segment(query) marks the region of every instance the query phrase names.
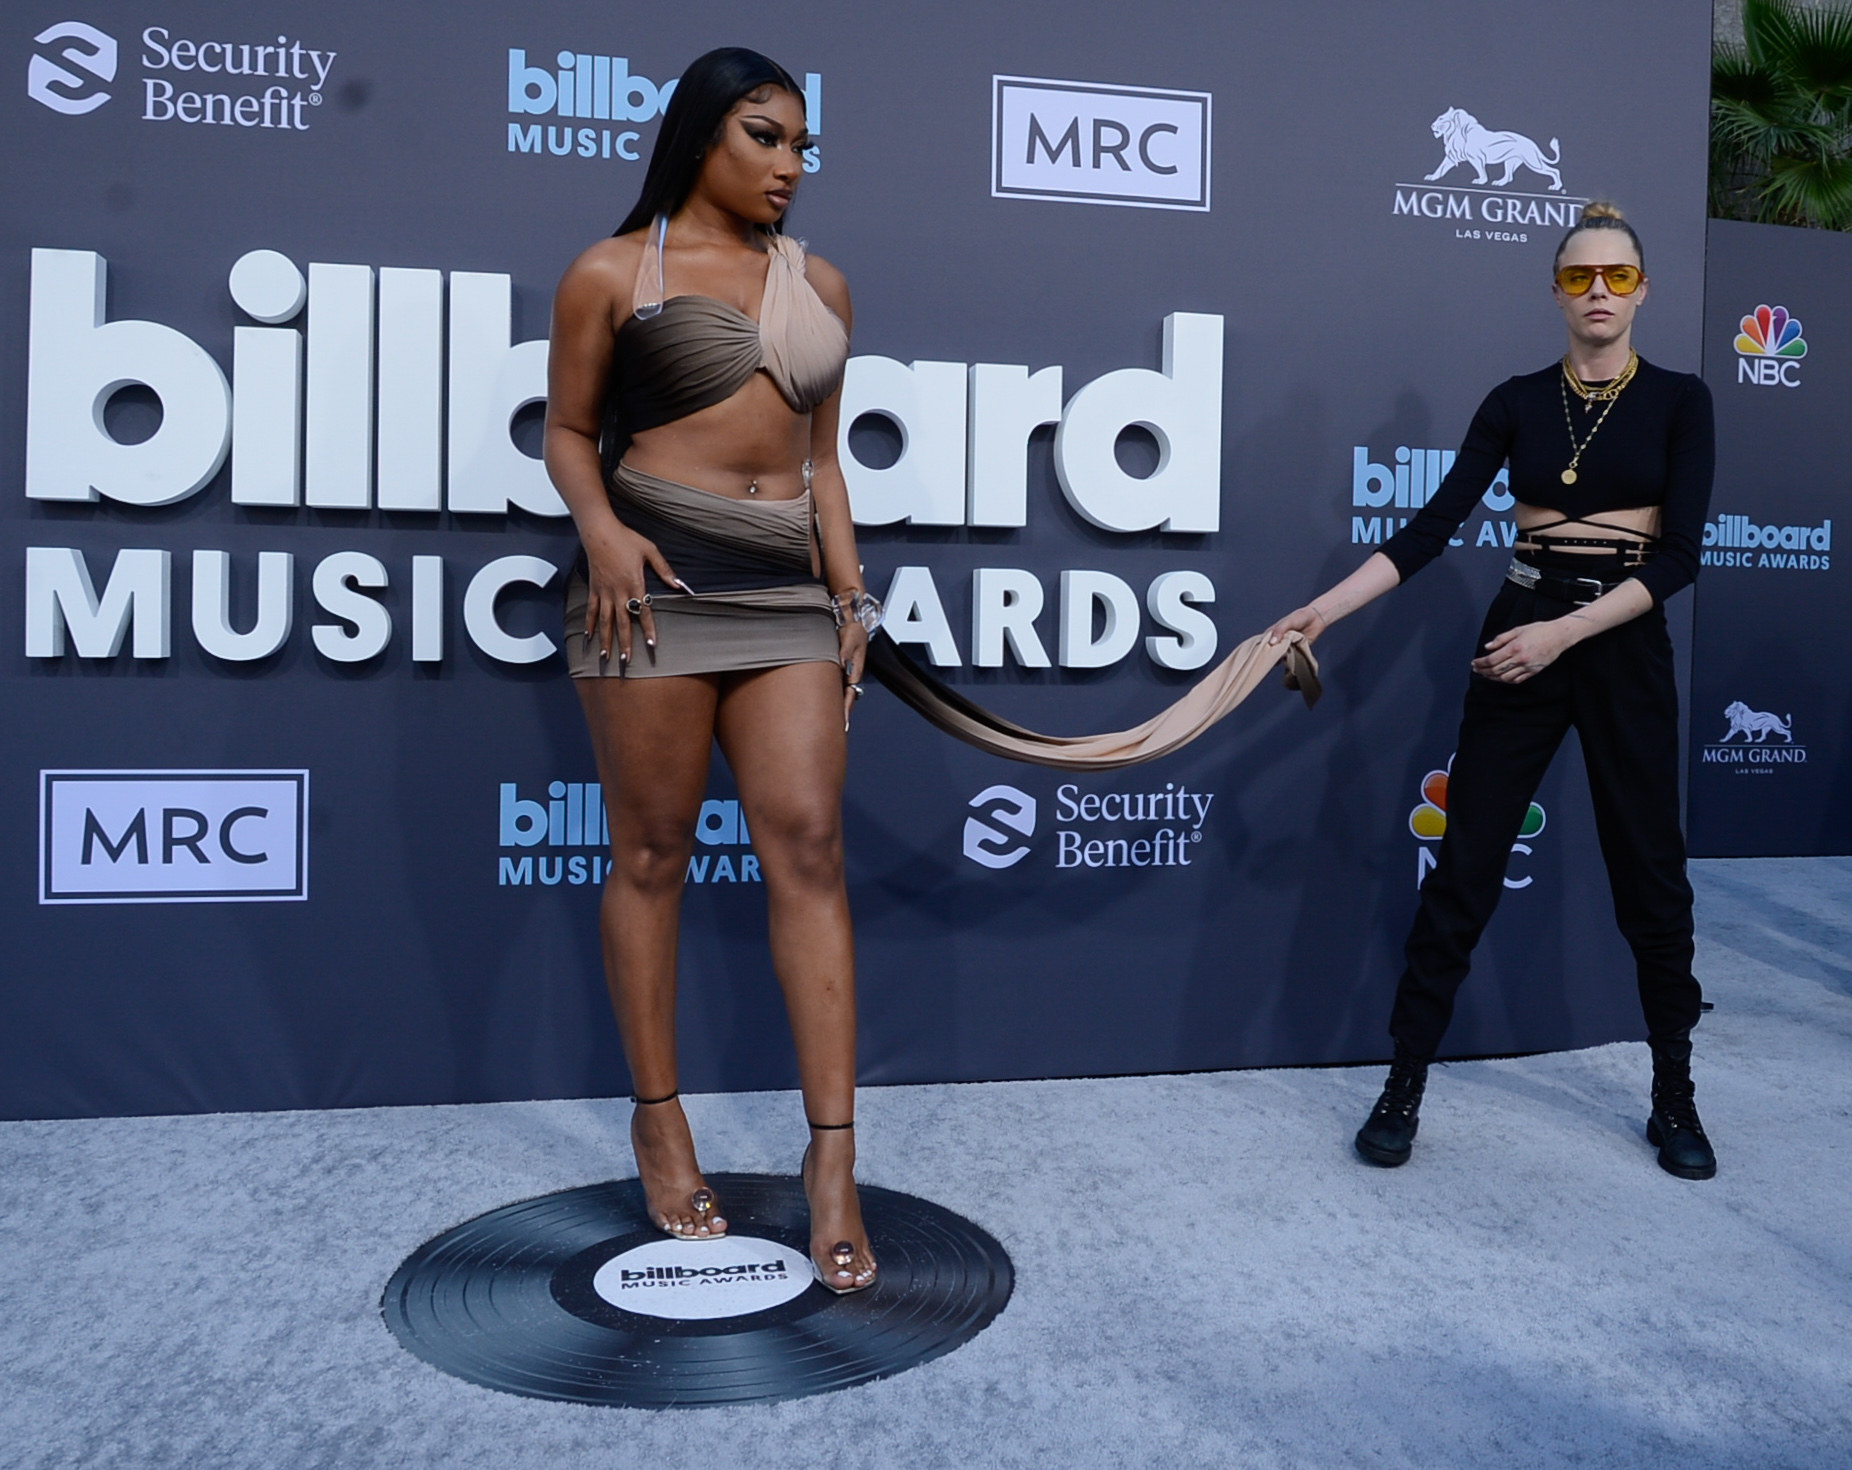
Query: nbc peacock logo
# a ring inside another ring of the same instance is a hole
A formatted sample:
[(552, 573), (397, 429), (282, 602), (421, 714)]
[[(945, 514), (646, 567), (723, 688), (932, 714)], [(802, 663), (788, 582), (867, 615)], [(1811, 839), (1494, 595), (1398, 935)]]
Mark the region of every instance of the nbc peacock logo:
[(1741, 318), (1734, 344), (1738, 356), (1738, 382), (1761, 386), (1799, 387), (1798, 363), (1809, 352), (1801, 322), (1790, 314), (1786, 306), (1762, 304), (1752, 313)]
[[(1446, 769), (1430, 771), (1422, 780), (1420, 788), (1422, 800), (1409, 812), (1408, 825), (1410, 832), (1425, 844), (1437, 842), (1445, 835), (1447, 828), (1447, 799), (1452, 757)], [(1533, 850), (1527, 841), (1544, 831), (1547, 820), (1545, 809), (1534, 800), (1529, 806), (1512, 850), (1513, 855), (1529, 856)], [(1417, 851), (1417, 886), (1435, 865), (1435, 853), (1433, 847), (1424, 845)], [(1522, 889), (1531, 885), (1533, 878), (1529, 876), (1518, 877), (1507, 871), (1503, 885), (1510, 889)]]

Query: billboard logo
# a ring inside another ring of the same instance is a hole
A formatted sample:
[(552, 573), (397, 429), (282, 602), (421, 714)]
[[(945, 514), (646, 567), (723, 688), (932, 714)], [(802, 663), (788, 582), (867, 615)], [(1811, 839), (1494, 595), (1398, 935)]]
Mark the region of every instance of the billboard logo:
[(80, 115), (92, 112), (110, 100), (111, 94), (101, 86), (114, 80), (119, 59), (116, 39), (84, 22), (66, 21), (49, 27), (34, 37), (35, 44), (48, 50), (33, 54), (28, 67), (28, 96), (62, 115)]
[(1826, 519), (1817, 525), (1759, 525), (1749, 516), (1724, 513), (1707, 522), (1702, 533), (1701, 566), (1823, 571), (1830, 570), (1832, 520)]
[[(1372, 461), (1370, 447), (1357, 444), (1352, 451), (1351, 506), (1356, 509), (1420, 510), (1436, 493), (1457, 457), (1454, 449), (1399, 446), (1382, 462)], [(1352, 545), (1381, 545), (1408, 521), (1406, 515), (1352, 515), (1351, 538)], [(1501, 468), (1480, 499), (1486, 509), (1495, 513), (1508, 512), (1515, 504), (1515, 497), (1509, 491), (1509, 468)], [(1496, 524), (1489, 520), (1482, 523), (1474, 545), (1509, 548), (1515, 544), (1515, 522)]]
[(1808, 349), (1799, 320), (1792, 317), (1784, 306), (1763, 304), (1741, 319), (1733, 347), (1739, 355), (1737, 380), (1760, 386), (1799, 387), (1798, 361), (1806, 356)]
[(1702, 748), (1700, 765), (1732, 768), (1736, 774), (1769, 775), (1776, 766), (1806, 764), (1807, 749), (1794, 741), (1792, 714), (1782, 716), (1753, 709), (1745, 701), (1737, 700), (1730, 703), (1723, 712), (1728, 727), (1718, 740)]
[[(1420, 786), (1421, 801), (1409, 813), (1408, 824), (1410, 832), (1423, 843), (1438, 842), (1447, 831), (1447, 801), (1452, 757), (1446, 770), (1429, 771)], [(1532, 849), (1525, 840), (1534, 837), (1543, 831), (1547, 821), (1545, 810), (1539, 803), (1532, 801), (1521, 824), (1518, 841), (1511, 850), (1513, 854), (1531, 855)], [(1417, 849), (1417, 887), (1436, 864), (1434, 850), (1425, 846)], [(1516, 890), (1528, 887), (1535, 880), (1530, 876), (1515, 878), (1508, 873), (1503, 880), (1505, 888)]]
[[(550, 116), (563, 120), (556, 124), (509, 122), (507, 129), (507, 152), (637, 161), (641, 156), (641, 134), (628, 125), (648, 124), (666, 111), (679, 78), (660, 83), (631, 72), (629, 58), (559, 50), (554, 58), (555, 67), (532, 63), (525, 48), (510, 48), (507, 53), (507, 112), (517, 117)], [(814, 136), (821, 133), (821, 76), (815, 72), (804, 74), (804, 103), (808, 130)], [(817, 172), (820, 154), (813, 146), (804, 156), (804, 172)], [(614, 128), (573, 127), (574, 119), (619, 124)]]
[(40, 900), (41, 904), (306, 900), (308, 771), (42, 771), (40, 811)]
[(804, 1295), (814, 1276), (806, 1256), (787, 1245), (732, 1232), (717, 1240), (653, 1240), (609, 1258), (592, 1277), (591, 1288), (598, 1298), (627, 1312), (672, 1320), (703, 1320), (744, 1316), (773, 1309)]
[[(555, 780), (547, 784), (545, 800), (521, 796), (518, 782), (498, 783), (498, 886), (599, 886), (614, 866), (604, 854), (612, 842), (601, 784)], [(686, 883), (754, 883), (764, 881), (741, 804), (734, 799), (705, 799), (700, 805), (693, 832), (700, 849), (689, 857), (683, 878)], [(590, 851), (561, 852), (559, 848)]]
[[(1391, 214), (1453, 223), (1455, 238), (1491, 242), (1528, 243), (1529, 227), (1564, 231), (1576, 223), (1588, 199), (1564, 194), (1559, 140), (1552, 136), (1548, 155), (1533, 139), (1522, 133), (1488, 129), (1465, 109), (1449, 106), (1432, 121), (1428, 131), (1442, 145), (1442, 161), (1418, 183), (1395, 183)], [(1519, 169), (1535, 174), (1546, 187), (1543, 193), (1516, 190)], [(1438, 183), (1463, 165), (1473, 170), (1472, 184)]]
[(993, 77), (992, 196), (1141, 207), (1209, 211), (1211, 94), (1205, 93), (1004, 76)]
[(963, 854), (971, 861), (994, 870), (1009, 868), (1019, 862), (1030, 850), (1026, 839), (1034, 835), (1037, 816), (1037, 803), (1034, 797), (1010, 785), (992, 785), (979, 793), (967, 804), (977, 814), (967, 818), (963, 834)]

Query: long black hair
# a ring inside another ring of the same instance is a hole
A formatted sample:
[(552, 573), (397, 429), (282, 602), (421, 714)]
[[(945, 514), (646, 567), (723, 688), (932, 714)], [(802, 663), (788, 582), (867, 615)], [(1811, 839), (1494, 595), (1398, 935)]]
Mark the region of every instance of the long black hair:
[(658, 215), (673, 215), (692, 194), (706, 150), (718, 140), (728, 113), (739, 100), (768, 86), (780, 88), (803, 100), (803, 89), (784, 68), (759, 52), (739, 47), (721, 47), (703, 54), (687, 67), (674, 89), (649, 160), (639, 199), (613, 234), (622, 235), (649, 226)]

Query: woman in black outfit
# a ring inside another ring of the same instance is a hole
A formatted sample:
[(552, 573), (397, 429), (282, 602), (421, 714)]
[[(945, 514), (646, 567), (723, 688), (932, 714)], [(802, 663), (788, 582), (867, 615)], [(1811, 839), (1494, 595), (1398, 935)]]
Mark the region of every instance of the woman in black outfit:
[(1274, 639), (1293, 629), (1313, 640), (1332, 623), (1392, 588), (1440, 554), (1502, 466), (1508, 463), (1519, 539), (1514, 560), (1482, 627), (1448, 785), (1448, 822), (1434, 868), (1423, 884), (1391, 1018), (1395, 1057), (1385, 1089), (1355, 1143), (1365, 1160), (1394, 1167), (1410, 1156), (1429, 1064), (1437, 1053), (1471, 954), (1501, 895), (1507, 859), (1537, 786), (1568, 728), (1579, 733), (1619, 927), (1633, 950), (1653, 1061), (1652, 1112), (1645, 1131), (1666, 1171), (1691, 1180), (1714, 1176), (1716, 1159), (1696, 1112), (1689, 1063), (1702, 992), (1692, 972), (1693, 922), (1678, 799), (1678, 707), (1663, 601), (1694, 580), (1715, 462), (1711, 399), (1702, 380), (1645, 363), (1631, 348), (1632, 318), (1649, 293), (1639, 238), (1614, 206), (1592, 202), (1556, 251), (1554, 296), (1567, 321), (1569, 350), (1559, 364), (1505, 381), (1483, 401), (1447, 478), (1419, 513), (1356, 572), (1270, 629)]

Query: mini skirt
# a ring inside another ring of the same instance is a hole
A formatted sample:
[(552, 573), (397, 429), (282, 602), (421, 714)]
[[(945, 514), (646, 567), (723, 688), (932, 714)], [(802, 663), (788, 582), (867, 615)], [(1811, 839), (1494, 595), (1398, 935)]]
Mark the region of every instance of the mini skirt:
[(602, 659), (596, 641), (584, 633), (589, 594), (588, 567), (582, 548), (567, 582), (565, 596), (565, 653), (572, 678), (644, 678), (756, 670), (804, 662), (837, 662), (840, 656), (835, 617), (827, 590), (812, 568), (814, 508), (810, 492), (788, 500), (740, 500), (640, 472), (620, 462), (607, 486), (614, 512), (627, 527), (653, 542), (687, 590), (666, 584), (645, 568), (657, 643), (651, 650), (634, 628), (630, 664), (620, 665), (615, 647)]

